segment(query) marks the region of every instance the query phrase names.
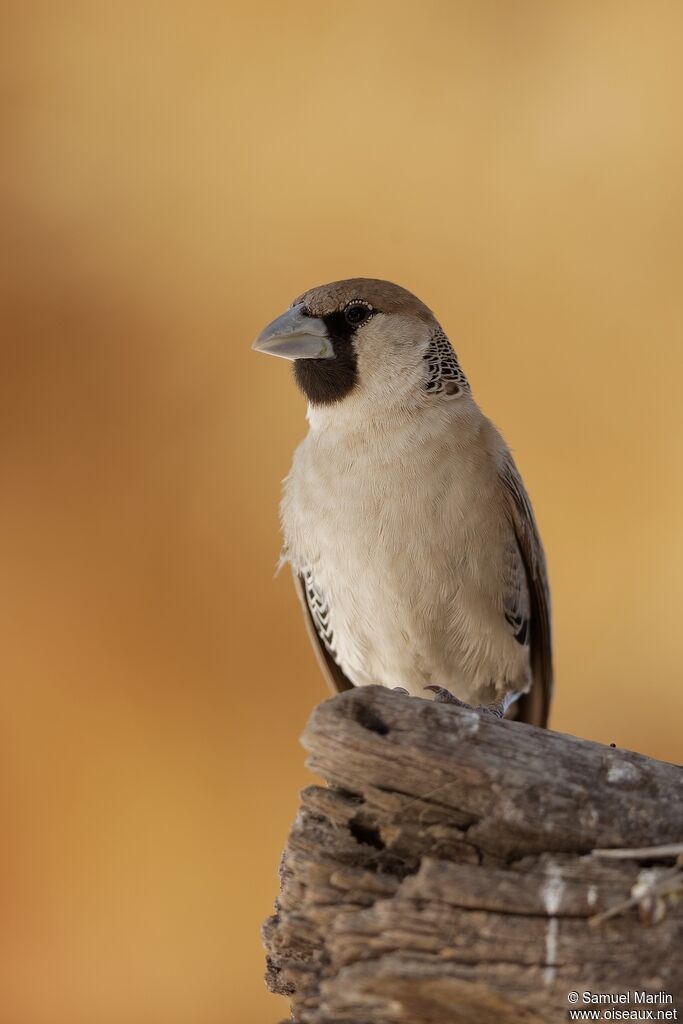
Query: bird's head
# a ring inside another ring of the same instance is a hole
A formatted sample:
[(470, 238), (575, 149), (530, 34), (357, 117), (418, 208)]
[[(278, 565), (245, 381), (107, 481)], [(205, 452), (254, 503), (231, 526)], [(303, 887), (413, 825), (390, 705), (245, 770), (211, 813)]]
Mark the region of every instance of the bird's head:
[(452, 351), (432, 312), (408, 290), (386, 281), (363, 278), (355, 278), (320, 286), (306, 292), (295, 300), (289, 309), (266, 327), (252, 344), (255, 350), (293, 360), (296, 381), (312, 406), (330, 406), (353, 396), (365, 406), (369, 402), (384, 403), (387, 399), (405, 400), (412, 393), (419, 395), (428, 384), (435, 367), (430, 355), (436, 337)]

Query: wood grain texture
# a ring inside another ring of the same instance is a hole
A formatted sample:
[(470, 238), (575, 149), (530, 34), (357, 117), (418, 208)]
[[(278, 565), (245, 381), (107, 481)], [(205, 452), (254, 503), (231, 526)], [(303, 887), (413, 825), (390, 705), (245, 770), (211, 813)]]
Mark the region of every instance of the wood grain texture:
[[(666, 991), (683, 1002), (683, 904), (651, 887), (682, 888), (675, 857), (610, 859), (592, 854), (595, 849), (679, 843), (683, 838), (683, 769), (642, 756), (460, 708), (411, 698), (377, 687), (363, 687), (342, 694), (316, 707), (303, 736), (311, 767), (329, 783), (305, 789), (281, 865), (281, 890), (275, 913), (264, 925), (270, 989), (290, 997), (294, 1022), (301, 1024), (487, 1024), (566, 1021), (568, 992)], [(638, 901), (606, 920), (594, 919), (627, 900), (638, 883)]]

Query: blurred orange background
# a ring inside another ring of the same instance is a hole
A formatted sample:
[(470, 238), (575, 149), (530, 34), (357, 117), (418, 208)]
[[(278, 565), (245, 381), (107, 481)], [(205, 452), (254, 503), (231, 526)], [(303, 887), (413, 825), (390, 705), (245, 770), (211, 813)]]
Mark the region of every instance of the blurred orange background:
[(279, 487), (304, 428), (304, 406), (284, 363), (251, 354), (250, 339), (298, 293), (319, 282), (358, 274), (402, 282), (433, 307), (453, 341), (481, 404), (508, 437), (531, 492), (548, 552), (554, 601), (558, 685), (553, 727), (668, 759), (680, 759), (683, 473), (681, 253), (683, 249), (682, 6), (677, 2), (507, 2), (71, 3), (6, 3), (3, 20), (2, 144), (0, 582), (2, 682), (2, 927), (0, 941), (0, 1020), (9, 1024), (264, 1024), (286, 1017), (286, 1004), (264, 992), (259, 928), (277, 893), (277, 862), (307, 774), (297, 740), (312, 706), (325, 695), (287, 572), (276, 579)]

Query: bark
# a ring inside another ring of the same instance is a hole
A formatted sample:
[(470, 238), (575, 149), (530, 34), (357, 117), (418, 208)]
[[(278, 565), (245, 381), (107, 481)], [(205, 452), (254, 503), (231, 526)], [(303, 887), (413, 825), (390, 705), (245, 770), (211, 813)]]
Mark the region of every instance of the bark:
[(630, 1010), (644, 1009), (634, 998), (637, 991), (672, 996), (659, 1008), (683, 1011), (682, 902), (683, 769), (642, 756), (460, 708), (411, 698), (375, 686), (350, 690), (316, 708), (303, 735), (311, 766), (329, 785), (307, 787), (284, 854), (276, 913), (264, 925), (270, 989), (290, 997), (293, 1021), (303, 1024), (544, 1024), (568, 1020), (569, 992), (594, 994), (630, 993)]

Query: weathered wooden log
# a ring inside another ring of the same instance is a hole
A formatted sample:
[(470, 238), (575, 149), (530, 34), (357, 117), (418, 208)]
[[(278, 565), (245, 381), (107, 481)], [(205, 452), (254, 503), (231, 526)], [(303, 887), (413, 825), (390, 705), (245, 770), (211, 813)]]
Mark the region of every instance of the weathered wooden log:
[(546, 1024), (568, 1020), (568, 1009), (588, 1007), (583, 992), (606, 996), (627, 994), (631, 1008), (683, 1009), (683, 901), (675, 902), (683, 887), (683, 769), (642, 756), (449, 705), (415, 699), (377, 687), (364, 687), (337, 696), (316, 708), (302, 737), (312, 767), (329, 785), (307, 787), (283, 857), (276, 913), (264, 925), (270, 989), (290, 997), (293, 1021), (303, 1024)]

